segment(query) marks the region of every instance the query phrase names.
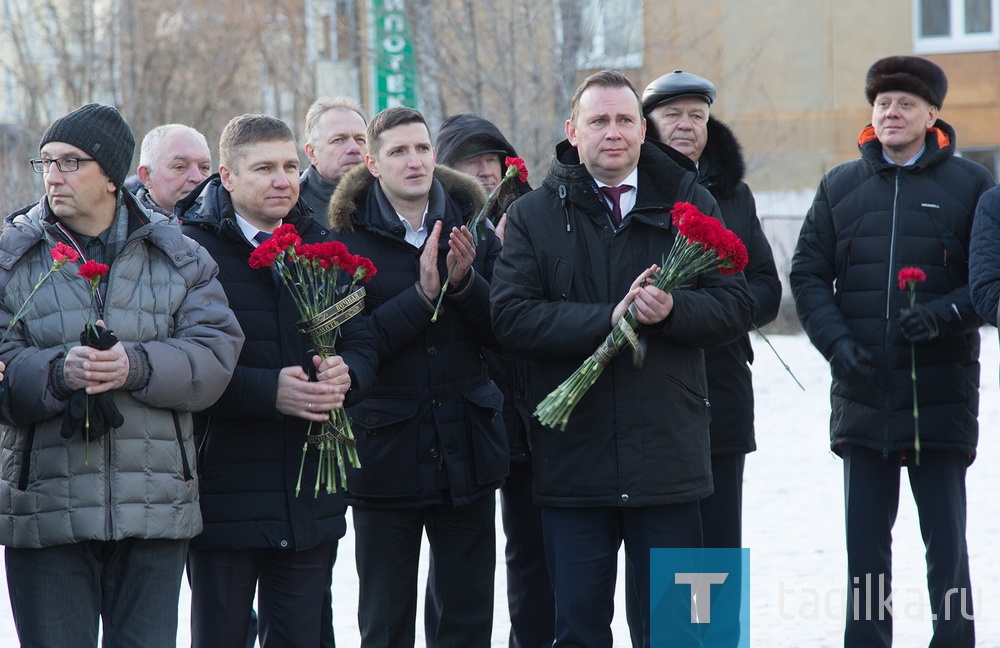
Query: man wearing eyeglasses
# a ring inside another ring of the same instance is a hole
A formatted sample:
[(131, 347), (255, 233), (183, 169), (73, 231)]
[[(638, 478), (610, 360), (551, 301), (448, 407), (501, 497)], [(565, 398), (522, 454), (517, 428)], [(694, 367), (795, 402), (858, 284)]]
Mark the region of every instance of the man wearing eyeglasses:
[[(39, 202), (7, 217), (0, 244), (0, 327), (11, 330), (0, 349), (7, 389), (0, 410), (0, 544), (5, 545), (6, 573), (13, 616), (21, 646), (46, 647), (97, 646), (100, 625), (106, 646), (175, 647), (179, 588), (189, 541), (202, 530), (191, 413), (210, 406), (228, 385), (244, 338), (217, 279), (218, 265), (165, 215), (144, 208), (121, 187), (132, 159), (135, 138), (116, 108), (90, 103), (55, 121), (45, 133), (32, 168), (43, 175), (46, 194)], [(51, 274), (53, 249), (60, 243), (72, 247), (81, 259), (110, 267), (94, 289), (72, 263)], [(83, 344), (81, 331), (95, 323), (100, 334), (99, 348)], [(12, 328), (11, 321), (30, 298), (30, 306)]]

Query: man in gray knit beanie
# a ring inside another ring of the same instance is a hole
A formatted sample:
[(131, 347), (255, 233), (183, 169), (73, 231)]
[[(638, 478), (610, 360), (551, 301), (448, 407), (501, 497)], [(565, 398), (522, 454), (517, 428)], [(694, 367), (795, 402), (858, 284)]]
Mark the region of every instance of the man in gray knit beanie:
[[(5, 546), (6, 581), (20, 646), (97, 646), (100, 630), (104, 645), (176, 648), (179, 590), (190, 539), (202, 531), (192, 412), (209, 407), (223, 394), (236, 365), (244, 337), (217, 278), (218, 267), (205, 250), (183, 235), (175, 220), (142, 207), (128, 190), (120, 190), (131, 162), (135, 139), (117, 109), (90, 103), (53, 122), (42, 138), (38, 157), (29, 163), (43, 177), (45, 193), (40, 201), (8, 216), (0, 238), (0, 330), (7, 331), (0, 352), (7, 388), (0, 406), (0, 446), (5, 460), (0, 480), (0, 545)], [(53, 270), (53, 261), (70, 260), (69, 265)]]
[(98, 163), (104, 172), (118, 188), (122, 185), (130, 168), (135, 145), (135, 139), (129, 126), (116, 108), (91, 102), (54, 121), (43, 135), (40, 145), (40, 150), (51, 142), (60, 142), (74, 146)]

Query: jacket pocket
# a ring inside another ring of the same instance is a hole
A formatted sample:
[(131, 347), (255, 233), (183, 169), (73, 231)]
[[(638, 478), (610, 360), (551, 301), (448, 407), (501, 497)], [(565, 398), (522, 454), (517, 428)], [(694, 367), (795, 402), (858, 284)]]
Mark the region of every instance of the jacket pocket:
[(561, 258), (557, 258), (554, 264), (549, 285), (549, 293), (548, 297), (550, 301), (565, 301), (569, 300), (572, 287), (573, 269), (572, 264)]
[(185, 482), (191, 481), (193, 477), (190, 463), (186, 447), (184, 442), (181, 424), (177, 412), (173, 410), (171, 412), (173, 420), (175, 433), (179, 449), (182, 467), (183, 477)]
[(363, 497), (396, 498), (411, 498), (419, 493), (419, 480), (417, 472), (419, 437), (418, 416), (423, 402), (417, 399), (402, 399), (367, 397), (358, 405), (350, 408), (361, 468), (348, 470), (348, 489), (352, 494)]
[(710, 423), (712, 419), (711, 412), (711, 404), (707, 396), (700, 393), (689, 386), (679, 378), (673, 375), (667, 374), (667, 379), (672, 383), (679, 387), (687, 397), (687, 401), (691, 409), (691, 414), (695, 416), (702, 415), (705, 417), (706, 424)]
[(509, 445), (502, 414), (504, 398), (499, 388), (491, 379), (462, 393), (467, 406), (473, 456), (475, 484), (485, 485), (501, 481), (509, 472)]
[(23, 451), (20, 472), (17, 482), (17, 488), (22, 491), (26, 490), (28, 486), (30, 473), (32, 452), (36, 428), (35, 424), (31, 424), (28, 428)]

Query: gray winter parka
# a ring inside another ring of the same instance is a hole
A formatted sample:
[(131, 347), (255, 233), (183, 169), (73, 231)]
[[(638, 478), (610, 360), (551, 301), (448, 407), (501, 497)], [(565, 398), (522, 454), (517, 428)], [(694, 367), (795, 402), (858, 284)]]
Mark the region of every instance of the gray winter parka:
[[(205, 250), (181, 234), (178, 225), (163, 215), (144, 209), (125, 191), (119, 207), (127, 210), (133, 229), (111, 266), (104, 294), (103, 318), (129, 351), (147, 362), (148, 381), (133, 391), (118, 390), (111, 392), (125, 424), (88, 444), (79, 434), (65, 440), (59, 433), (67, 400), (58, 397), (49, 382), (50, 367), (76, 345), (85, 323), (100, 316), (91, 301), (90, 283), (77, 275), (79, 264), (68, 264), (53, 274), (33, 296), (30, 308), (0, 349), (0, 359), (7, 364), (0, 456), (0, 544), (21, 548), (37, 548), (96, 540), (192, 538), (201, 531), (191, 413), (210, 406), (229, 383), (244, 337), (216, 277), (218, 267)], [(0, 325), (5, 329), (40, 277), (52, 267), (51, 251), (57, 243), (72, 242), (43, 201), (29, 210), (9, 217), (0, 240)]]

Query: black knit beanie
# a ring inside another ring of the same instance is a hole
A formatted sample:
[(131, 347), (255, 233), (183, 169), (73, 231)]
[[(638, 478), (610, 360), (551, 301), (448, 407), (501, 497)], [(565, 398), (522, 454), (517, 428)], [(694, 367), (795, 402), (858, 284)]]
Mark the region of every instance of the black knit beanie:
[(913, 56), (893, 56), (878, 60), (871, 67), (866, 76), (866, 96), (871, 105), (880, 92), (895, 91), (907, 92), (921, 97), (934, 106), (941, 109), (948, 87), (947, 77), (944, 72), (938, 65), (924, 58)]
[(118, 188), (122, 186), (130, 168), (135, 145), (135, 139), (129, 126), (115, 107), (92, 103), (83, 106), (54, 121), (43, 135), (39, 148), (43, 147), (50, 142), (61, 142), (77, 147), (98, 162), (103, 171)]

